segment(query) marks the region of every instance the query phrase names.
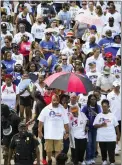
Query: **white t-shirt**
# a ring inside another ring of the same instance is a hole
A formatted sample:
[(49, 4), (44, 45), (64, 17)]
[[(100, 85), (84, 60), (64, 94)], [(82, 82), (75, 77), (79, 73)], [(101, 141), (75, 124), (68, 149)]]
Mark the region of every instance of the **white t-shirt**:
[(93, 125), (100, 124), (102, 124), (104, 121), (107, 125), (107, 127), (102, 127), (97, 129), (97, 136), (96, 141), (101, 142), (107, 142), (116, 141), (116, 134), (115, 127), (119, 125), (118, 124), (116, 117), (111, 113), (106, 114), (100, 113), (96, 116), (96, 117), (94, 121)]
[(111, 111), (117, 119), (119, 122), (121, 119), (121, 93), (118, 95), (117, 96), (113, 90), (112, 92), (111, 92), (107, 95), (107, 99), (109, 100), (110, 105), (110, 109)]
[(26, 32), (24, 33), (18, 32), (20, 33), (15, 34), (14, 38), (13, 39), (13, 43), (17, 43), (17, 44), (21, 41), (21, 37), (24, 35), (26, 35), (30, 38), (29, 39), (30, 42), (34, 41), (34, 40), (31, 33)]
[(66, 47), (61, 51), (61, 54), (63, 54), (67, 56), (67, 57), (71, 57), (69, 56), (73, 55), (74, 51), (70, 48)]
[(14, 52), (12, 55), (12, 59), (16, 61), (17, 62), (21, 62), (19, 63), (23, 64), (23, 59), (24, 61), (23, 56), (22, 54), (16, 55)]
[(58, 108), (54, 108), (53, 109), (52, 104), (50, 104), (44, 108), (41, 112), (38, 118), (38, 120), (44, 123), (44, 139), (48, 139), (59, 140), (63, 139), (64, 131), (64, 124), (68, 124), (69, 122), (69, 120), (65, 109), (59, 104)]
[(34, 36), (34, 38), (41, 39), (44, 37), (44, 32), (46, 28), (46, 25), (42, 23), (43, 24), (38, 25), (40, 24), (34, 23), (31, 29), (31, 34), (35, 35)]
[(96, 61), (96, 67), (97, 71), (101, 73), (103, 69), (104, 65), (104, 61), (103, 58), (100, 57), (100, 56), (96, 59), (95, 60), (94, 56), (90, 56), (92, 57), (87, 58), (86, 62), (85, 67), (86, 72), (89, 72), (90, 71), (89, 67), (89, 63), (94, 61), (95, 63)]
[(103, 28), (102, 33), (103, 36), (104, 34), (104, 37), (107, 30), (111, 30), (112, 32), (112, 36), (114, 36), (116, 34), (121, 32), (121, 30), (119, 26), (115, 26), (115, 25), (112, 27), (111, 28), (108, 24)]
[(81, 105), (81, 110), (87, 103), (88, 99), (88, 95), (84, 96), (86, 95), (80, 94), (79, 93), (79, 98), (78, 103), (82, 104)]
[(82, 112), (80, 113), (79, 113), (78, 117), (72, 117), (74, 118), (70, 121), (71, 129), (72, 129), (74, 138), (81, 139), (87, 138), (87, 133), (85, 131), (85, 127), (88, 119), (84, 113)]
[(120, 24), (119, 24), (121, 21), (121, 14), (118, 12), (113, 13), (115, 14), (107, 13), (106, 16), (106, 24), (108, 22), (109, 18), (109, 17), (113, 17), (114, 19), (114, 23), (116, 27), (117, 25), (120, 29)]
[(115, 80), (121, 80), (121, 66), (120, 66), (115, 65), (111, 66), (111, 73), (116, 76), (120, 76), (115, 78), (117, 79)]
[(115, 80), (115, 76), (110, 74), (109, 76), (106, 76), (102, 74), (98, 77), (96, 84), (96, 86), (98, 86), (102, 88), (100, 89), (108, 90), (112, 88), (113, 87), (113, 83)]
[(79, 6), (76, 5), (75, 7), (71, 6), (69, 10), (69, 11), (71, 15), (72, 20), (74, 20), (77, 14), (77, 13), (79, 10), (80, 9)]
[(86, 73), (86, 74), (90, 80), (91, 80), (93, 85), (96, 85), (97, 79), (100, 74), (100, 72), (95, 71), (97, 72), (90, 72), (92, 71)]
[(2, 89), (4, 88), (4, 84), (1, 88), (1, 95), (2, 103), (7, 104), (9, 107), (14, 108), (15, 108), (16, 102), (16, 98), (17, 94), (19, 94), (18, 88), (16, 85), (16, 87), (15, 90), (16, 88), (15, 92), (12, 84), (10, 87), (7, 87), (7, 85), (3, 91), (2, 93)]

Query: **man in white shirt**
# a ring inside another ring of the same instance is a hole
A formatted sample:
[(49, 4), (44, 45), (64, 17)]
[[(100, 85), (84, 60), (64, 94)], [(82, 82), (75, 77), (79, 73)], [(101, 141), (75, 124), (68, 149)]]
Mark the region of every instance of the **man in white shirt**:
[(27, 35), (29, 38), (30, 43), (31, 42), (34, 41), (33, 37), (31, 33), (25, 31), (25, 25), (21, 23), (19, 25), (19, 30), (20, 32), (16, 34), (15, 35), (13, 39), (13, 43), (17, 43), (17, 44), (21, 42), (21, 39), (23, 35)]
[(33, 37), (35, 40), (36, 41), (39, 43), (42, 39), (44, 36), (44, 32), (46, 28), (46, 26), (43, 22), (43, 17), (39, 15), (38, 15), (36, 19), (37, 21), (37, 22), (33, 24), (31, 31), (31, 33), (33, 36)]
[(97, 79), (100, 74), (101, 73), (97, 71), (96, 66), (96, 62), (92, 61), (94, 62), (90, 62), (89, 65), (88, 63), (90, 70), (89, 72), (86, 72), (86, 74), (88, 77), (92, 82), (93, 86), (96, 86)]
[(112, 36), (114, 36), (116, 34), (121, 32), (121, 31), (120, 27), (119, 27), (115, 25), (115, 21), (113, 17), (109, 17), (108, 24), (107, 25), (103, 27), (102, 34), (104, 37), (107, 30), (111, 30), (112, 32)]
[(103, 73), (99, 76), (97, 80), (96, 85), (97, 86), (101, 88), (101, 93), (105, 95), (106, 95), (110, 92), (111, 92), (113, 85), (114, 80), (115, 82), (115, 76), (110, 73), (110, 68), (107, 66), (106, 65), (103, 69)]
[(69, 11), (71, 15), (71, 19), (74, 20), (77, 14), (77, 13), (79, 10), (80, 9), (79, 6), (76, 5), (76, 0), (72, 1), (70, 1), (71, 7), (70, 5)]
[(119, 27), (120, 29), (121, 23), (121, 14), (120, 13), (116, 11), (115, 5), (110, 5), (109, 7), (109, 11), (106, 15), (106, 22), (108, 22), (109, 17), (113, 17), (115, 22), (115, 25)]
[[(41, 112), (38, 118), (39, 122), (39, 126), (38, 129), (39, 133), (38, 134), (41, 139), (42, 137), (42, 128), (44, 124), (44, 130), (45, 148), (47, 153), (48, 159), (48, 164), (51, 165), (52, 165), (52, 158), (51, 160), (52, 155), (52, 151), (54, 151), (56, 152), (56, 156), (62, 151), (63, 143), (62, 144), (63, 137), (63, 135), (66, 140), (69, 136), (69, 128), (68, 126), (69, 120), (65, 110), (59, 103), (59, 96), (57, 95), (53, 95), (52, 99), (52, 103), (45, 107)], [(64, 136), (64, 127), (66, 132)]]
[(89, 1), (88, 4), (87, 14), (94, 16), (96, 16), (95, 9), (95, 2), (93, 1)]
[[(116, 80), (116, 81), (113, 82), (113, 88), (112, 92), (111, 92), (107, 95), (107, 99), (109, 100), (110, 105), (110, 109), (112, 113), (113, 113), (117, 120), (119, 124), (119, 129), (121, 133), (121, 99), (120, 86), (120, 82)], [(118, 141), (117, 143), (115, 153), (115, 154), (119, 154), (120, 147), (118, 145)]]
[(78, 10), (77, 14), (84, 14), (87, 10), (87, 1), (82, 1), (82, 8)]
[(104, 66), (104, 62), (103, 58), (102, 58), (98, 55), (100, 55), (100, 49), (99, 48), (95, 48), (93, 49), (94, 55), (88, 58), (87, 57), (85, 68), (86, 72), (89, 72), (90, 71), (89, 67), (89, 63), (94, 61), (95, 63), (96, 61), (96, 68), (98, 72), (101, 72), (102, 71)]

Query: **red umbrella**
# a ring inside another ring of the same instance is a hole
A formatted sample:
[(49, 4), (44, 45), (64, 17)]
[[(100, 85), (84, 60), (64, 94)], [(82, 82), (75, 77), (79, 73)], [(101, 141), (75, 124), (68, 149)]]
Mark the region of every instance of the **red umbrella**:
[(45, 79), (45, 81), (44, 81), (47, 86), (51, 88), (54, 88), (69, 92), (80, 92), (85, 94), (86, 93), (92, 90), (93, 89), (92, 82), (87, 78), (78, 74), (66, 72), (58, 72), (60, 73), (56, 73), (52, 75)]

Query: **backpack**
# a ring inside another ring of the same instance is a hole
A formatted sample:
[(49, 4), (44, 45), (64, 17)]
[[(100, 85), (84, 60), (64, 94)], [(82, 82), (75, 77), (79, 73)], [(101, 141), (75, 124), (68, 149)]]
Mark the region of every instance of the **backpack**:
[[(17, 85), (13, 84), (13, 89), (16, 94), (16, 86)], [(5, 90), (6, 86), (5, 84), (2, 88), (2, 92)]]

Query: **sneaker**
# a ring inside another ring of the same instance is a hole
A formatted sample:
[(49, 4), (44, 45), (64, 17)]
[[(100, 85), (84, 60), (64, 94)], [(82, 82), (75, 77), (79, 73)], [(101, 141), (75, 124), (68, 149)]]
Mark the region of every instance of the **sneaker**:
[(115, 155), (118, 156), (119, 155), (119, 151), (116, 147), (115, 151)]
[(121, 151), (121, 149), (119, 145), (117, 143), (116, 148), (118, 151)]
[(48, 165), (52, 165), (52, 160), (48, 160)]
[(92, 164), (91, 160), (87, 160), (89, 161), (86, 161), (86, 165), (91, 165)]
[(115, 163), (111, 163), (110, 165), (115, 165)]
[(107, 161), (105, 161), (101, 164), (103, 165), (107, 165)]
[(44, 159), (43, 158), (42, 163), (43, 165), (47, 165), (48, 164), (46, 160)]
[(91, 164), (95, 164), (95, 160), (93, 158), (91, 161)]
[(80, 164), (82, 165), (86, 165), (85, 161), (84, 161)]

